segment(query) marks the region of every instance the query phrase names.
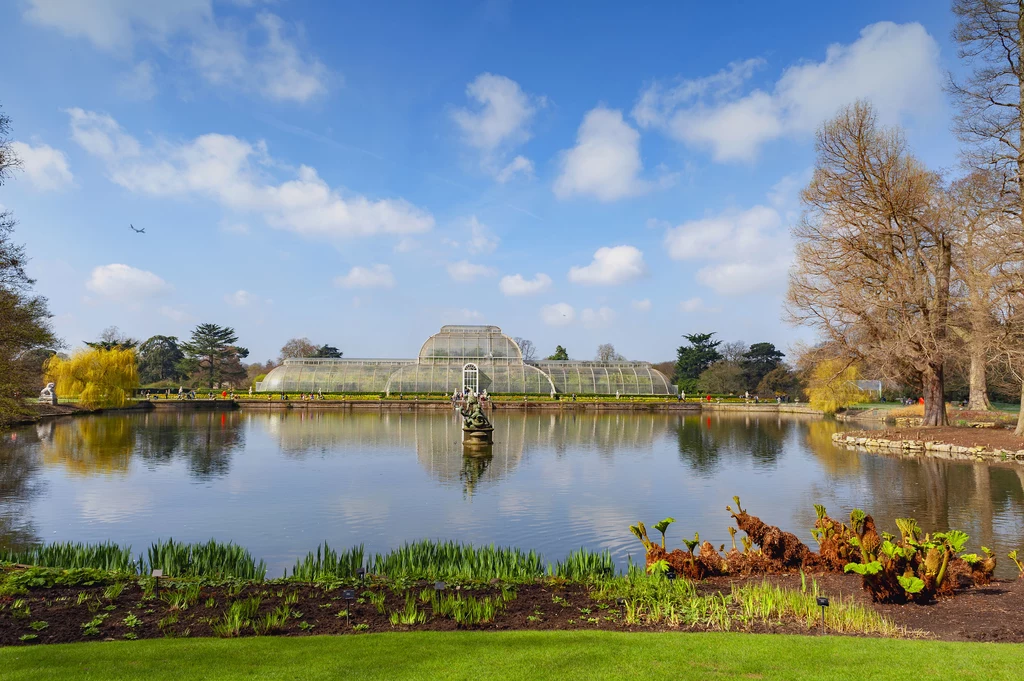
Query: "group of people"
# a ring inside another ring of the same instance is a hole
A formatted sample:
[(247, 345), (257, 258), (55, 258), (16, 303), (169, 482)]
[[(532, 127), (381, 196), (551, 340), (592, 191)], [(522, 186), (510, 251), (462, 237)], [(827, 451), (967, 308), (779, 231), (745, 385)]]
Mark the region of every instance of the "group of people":
[[(455, 390), (450, 397), (450, 401), (453, 406), (457, 405), (463, 402), (474, 392), (472, 388), (466, 387), (461, 391)], [(477, 395), (481, 402), (486, 402), (488, 399), (488, 394), (486, 389), (485, 389)]]

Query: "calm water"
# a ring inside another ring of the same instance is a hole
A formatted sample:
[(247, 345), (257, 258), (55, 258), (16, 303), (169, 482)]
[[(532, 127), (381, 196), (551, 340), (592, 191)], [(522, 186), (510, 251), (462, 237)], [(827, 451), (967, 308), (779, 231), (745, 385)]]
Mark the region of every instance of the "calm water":
[(972, 551), (984, 544), (999, 549), (1002, 575), (1012, 574), (1005, 552), (1024, 545), (1024, 467), (900, 458), (843, 451), (830, 444), (836, 422), (793, 416), (627, 414), (613, 415), (529, 414), (497, 411), (494, 417), (496, 443), (491, 459), (463, 458), (460, 423), (452, 413), (155, 413), (55, 421), (0, 434), (0, 545), (56, 540), (115, 541), (140, 549), (156, 538), (234, 540), (267, 561), (275, 575), (324, 539), (340, 547), (362, 542), (372, 553), (425, 537), (535, 548), (552, 561), (580, 546), (610, 550), (621, 563), (643, 552), (627, 526), (641, 519), (650, 525), (669, 514), (677, 519), (668, 536), (672, 545), (696, 531), (716, 544), (729, 542), (726, 506), (737, 493), (748, 510), (797, 534), (812, 547), (813, 503), (824, 503), (837, 518), (860, 506), (894, 532), (893, 517), (914, 516), (926, 530), (957, 526), (970, 533)]

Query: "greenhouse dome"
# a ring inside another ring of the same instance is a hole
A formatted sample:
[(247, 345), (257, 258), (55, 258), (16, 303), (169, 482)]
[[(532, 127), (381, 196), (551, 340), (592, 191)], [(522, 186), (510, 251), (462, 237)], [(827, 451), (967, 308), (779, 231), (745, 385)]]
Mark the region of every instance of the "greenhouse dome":
[(571, 394), (672, 395), (677, 391), (667, 377), (646, 362), (524, 361), (519, 346), (496, 326), (470, 326), (448, 325), (425, 341), (416, 359), (287, 359), (256, 385), (257, 392), (382, 393), (451, 393), (462, 390), (486, 391), (490, 394)]

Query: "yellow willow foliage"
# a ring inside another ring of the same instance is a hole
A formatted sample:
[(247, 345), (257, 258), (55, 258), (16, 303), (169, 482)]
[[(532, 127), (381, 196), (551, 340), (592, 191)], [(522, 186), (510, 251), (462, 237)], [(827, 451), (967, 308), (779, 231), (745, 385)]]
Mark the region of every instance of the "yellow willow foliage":
[(47, 364), (47, 380), (55, 383), (58, 397), (77, 397), (81, 404), (89, 408), (102, 408), (121, 407), (127, 404), (131, 390), (138, 386), (136, 354), (133, 349), (90, 349), (76, 351), (68, 360), (55, 356)]
[(828, 414), (833, 414), (839, 409), (869, 401), (869, 395), (857, 387), (855, 382), (859, 377), (857, 368), (846, 361), (838, 360), (824, 360), (815, 366), (807, 390), (812, 408), (819, 409)]

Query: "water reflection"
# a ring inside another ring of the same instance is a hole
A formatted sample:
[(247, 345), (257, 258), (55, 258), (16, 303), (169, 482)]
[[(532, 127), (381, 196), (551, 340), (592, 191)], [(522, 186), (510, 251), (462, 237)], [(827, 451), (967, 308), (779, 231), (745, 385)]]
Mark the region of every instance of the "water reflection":
[(812, 545), (813, 504), (823, 502), (836, 517), (860, 506), (891, 530), (895, 517), (914, 516), (927, 529), (959, 527), (971, 534), (970, 549), (993, 545), (1003, 556), (1024, 537), (1024, 467), (862, 453), (834, 447), (830, 439), (841, 423), (797, 416), (728, 414), (700, 415), (494, 411), (495, 443), (488, 456), (466, 457), (461, 444), (461, 421), (453, 412), (313, 412), (165, 412), (59, 420), (13, 431), (0, 437), (0, 545), (21, 544), (39, 539), (114, 540), (141, 546), (158, 537), (232, 539), (248, 546), (278, 569), (324, 539), (342, 546), (364, 541), (371, 552), (428, 536), (535, 548), (554, 560), (580, 545), (611, 550), (620, 562), (642, 550), (628, 533), (628, 523), (676, 516), (679, 534), (697, 531), (715, 544), (729, 542), (724, 505), (737, 493), (754, 513), (795, 532)]

